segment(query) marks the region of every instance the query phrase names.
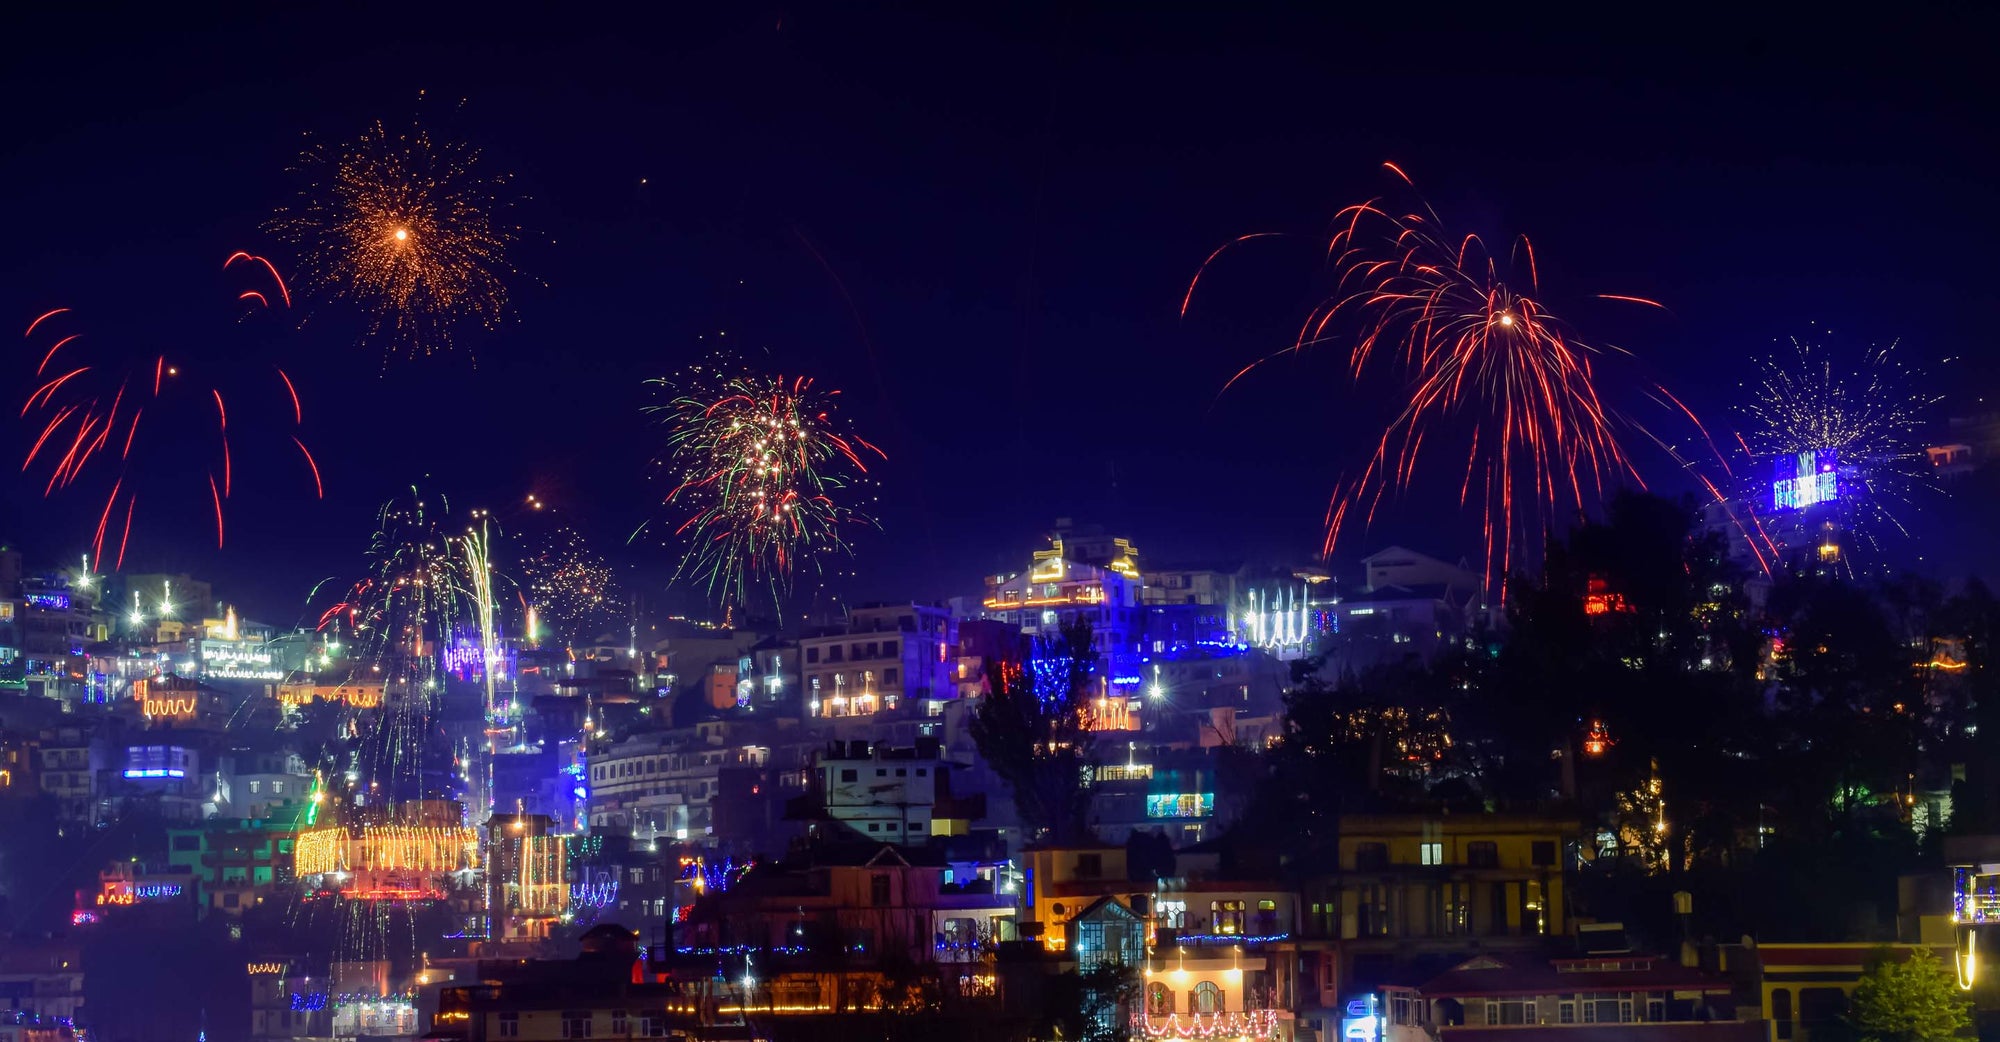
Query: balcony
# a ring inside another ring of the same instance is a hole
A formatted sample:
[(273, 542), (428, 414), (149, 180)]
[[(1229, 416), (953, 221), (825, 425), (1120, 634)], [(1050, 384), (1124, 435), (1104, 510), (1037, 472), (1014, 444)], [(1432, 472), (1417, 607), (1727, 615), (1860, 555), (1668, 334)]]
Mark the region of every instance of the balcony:
[(1252, 1009), (1247, 1010), (1157, 1014), (1135, 1013), (1132, 1017), (1133, 1035), (1153, 1039), (1268, 1039), (1275, 1036), (1280, 1014), (1276, 1009)]

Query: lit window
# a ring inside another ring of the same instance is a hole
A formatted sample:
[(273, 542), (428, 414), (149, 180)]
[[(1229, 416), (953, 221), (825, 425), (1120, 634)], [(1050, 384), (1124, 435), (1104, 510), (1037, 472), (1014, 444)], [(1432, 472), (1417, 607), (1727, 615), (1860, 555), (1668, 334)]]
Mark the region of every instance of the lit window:
[(1442, 843), (1435, 840), (1421, 843), (1421, 864), (1427, 866), (1443, 865)]

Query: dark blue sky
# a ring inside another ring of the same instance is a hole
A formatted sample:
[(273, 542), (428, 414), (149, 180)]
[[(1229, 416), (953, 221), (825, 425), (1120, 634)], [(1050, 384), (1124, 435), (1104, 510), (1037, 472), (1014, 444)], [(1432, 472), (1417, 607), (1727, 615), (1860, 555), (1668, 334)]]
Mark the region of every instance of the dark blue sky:
[[(1303, 557), (1316, 549), (1327, 491), (1358, 459), (1381, 400), (1351, 393), (1328, 356), (1268, 370), (1216, 401), (1227, 375), (1285, 340), (1322, 285), (1318, 236), (1340, 206), (1391, 190), (1384, 159), (1408, 169), (1447, 222), (1488, 236), (1533, 235), (1547, 297), (1590, 339), (1618, 343), (1714, 418), (1724, 413), (1750, 355), (1815, 320), (1854, 343), (1901, 336), (1913, 357), (1971, 356), (1939, 389), (1964, 399), (1989, 387), (1996, 204), (1989, 16), (1927, 14), (1887, 20), (1464, 20), (1417, 7), (1372, 16), (998, 6), (957, 13), (850, 5), (621, 15), (589, 8), (417, 14), (407, 5), (155, 12), (132, 19), (56, 14), (21, 30), (0, 84), (13, 118), (0, 152), (0, 196), (12, 205), (0, 255), (0, 317), (18, 328), (46, 308), (69, 304), (100, 341), (225, 344), (219, 260), (239, 247), (287, 260), (258, 225), (284, 198), (301, 133), (344, 139), (373, 119), (406, 120), (421, 89), (432, 128), (473, 142), (524, 191), (516, 318), (499, 333), (465, 332), (460, 355), (384, 364), (339, 305), (307, 305), (310, 322), (284, 341), (329, 490), (322, 504), (276, 448), (249, 448), (230, 508), (230, 550), (217, 554), (198, 466), (162, 482), (187, 494), (137, 522), (128, 567), (196, 569), (277, 622), (318, 577), (352, 569), (381, 498), (419, 479), (465, 506), (509, 504), (534, 489), (614, 550), (655, 501), (640, 381), (698, 358), (717, 332), (845, 389), (849, 416), (888, 450), (878, 534), (858, 538), (856, 597), (943, 596), (1015, 561), (1056, 515), (1104, 521), (1130, 534), (1150, 558)], [(11, 466), (0, 467), (0, 534), (52, 559), (87, 544), (102, 490), (49, 501)], [(1414, 502), (1395, 521), (1401, 541), (1469, 553), (1475, 532), (1433, 504)], [(1188, 320), (1177, 314), (1188, 279), (1216, 244), (1251, 230), (1300, 234), (1253, 244), (1213, 271)], [(1601, 291), (1661, 299), (1672, 314), (1640, 313), (1592, 300)], [(628, 559), (657, 576), (669, 555), (640, 547)], [(26, 380), (36, 359), (20, 348), (6, 379)], [(17, 426), (4, 442), (18, 458), (33, 432)]]

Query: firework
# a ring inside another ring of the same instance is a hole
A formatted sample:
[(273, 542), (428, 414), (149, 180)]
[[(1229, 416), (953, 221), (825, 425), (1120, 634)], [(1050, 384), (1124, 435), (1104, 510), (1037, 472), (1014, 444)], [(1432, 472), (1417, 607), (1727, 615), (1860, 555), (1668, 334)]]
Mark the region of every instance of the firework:
[(582, 534), (567, 526), (559, 526), (520, 559), (519, 567), (527, 599), (538, 620), (548, 625), (557, 642), (567, 647), (597, 637), (612, 622), (618, 598), (611, 567), (591, 549)]
[[(225, 542), (225, 503), (234, 493), (240, 442), (233, 435), (249, 430), (252, 444), (284, 445), (297, 473), (323, 498), (324, 488), (316, 462), (302, 438), (303, 408), (297, 384), (280, 365), (252, 360), (263, 353), (264, 340), (244, 341), (281, 326), (263, 319), (290, 306), (290, 290), (267, 259), (239, 251), (226, 258), (221, 269), (243, 286), (233, 299), (236, 320), (229, 331), (194, 328), (179, 340), (185, 345), (162, 351), (134, 346), (123, 337), (94, 335), (70, 308), (57, 308), (34, 318), (25, 331), (37, 369), (22, 385), (30, 389), (18, 414), (28, 423), (31, 442), (20, 469), (45, 472), (44, 495), (90, 487), (102, 498), (90, 539), (95, 559), (122, 565), (143, 491), (150, 508), (212, 514), (218, 548)], [(200, 431), (212, 434), (204, 445), (189, 438)]]
[(332, 148), (318, 143), (306, 149), (294, 170), (304, 183), (293, 203), (279, 211), (266, 227), (298, 251), (300, 287), (306, 292), (354, 302), (367, 314), (369, 335), (397, 353), (417, 354), (451, 347), (454, 327), (469, 320), (491, 330), (507, 312), (508, 250), (520, 231), (504, 219), (506, 175), (489, 175), (478, 165), (479, 152), (461, 143), (436, 140), (421, 124), (393, 132), (379, 121), (357, 138)]
[[(1330, 554), (1345, 531), (1370, 524), (1390, 491), (1409, 488), (1437, 456), (1465, 508), (1476, 508), (1482, 526), (1489, 588), (1505, 578), (1523, 552), (1540, 545), (1547, 523), (1602, 496), (1606, 484), (1639, 479), (1620, 437), (1620, 417), (1601, 397), (1593, 367), (1600, 352), (1577, 338), (1542, 305), (1532, 244), (1521, 236), (1503, 262), (1477, 236), (1449, 234), (1434, 212), (1395, 214), (1376, 200), (1342, 209), (1328, 247), (1337, 277), (1335, 292), (1311, 310), (1283, 354), (1344, 337), (1350, 344), (1347, 366), (1355, 380), (1386, 369), (1406, 387), (1359, 475), (1340, 483), (1329, 505), (1323, 551)], [(1239, 370), (1230, 385), (1277, 354)], [(1611, 299), (1659, 306), (1641, 298), (1599, 295)], [(1388, 164), (1407, 187), (1409, 178)]]
[[(1791, 502), (1771, 502), (1772, 508), (1826, 504), (1837, 516), (1837, 526), (1873, 548), (1889, 533), (1908, 534), (1901, 515), (1916, 505), (1916, 497), (1932, 486), (1933, 476), (1921, 435), (1927, 411), (1942, 399), (1914, 390), (1921, 379), (1898, 358), (1895, 343), (1849, 355), (1793, 337), (1789, 350), (1780, 348), (1759, 361), (1754, 385), (1747, 388), (1741, 446), (1755, 462), (1793, 465), (1810, 453), (1832, 489), (1780, 495)], [(1763, 467), (1749, 470), (1761, 479)]]
[(754, 374), (719, 362), (693, 367), (682, 376), (649, 381), (662, 389), (666, 402), (648, 409), (668, 428), (667, 449), (661, 461), (674, 483), (664, 502), (677, 519), (671, 534), (687, 546), (674, 577), (697, 577), (724, 605), (748, 604), (753, 587), (767, 591), (774, 606), (783, 603), (801, 566), (817, 570), (825, 555), (851, 552), (845, 533), (853, 525), (874, 523), (850, 498), (869, 478), (866, 457), (886, 458), (881, 450), (847, 428), (836, 416), (837, 391), (819, 392), (810, 378)]

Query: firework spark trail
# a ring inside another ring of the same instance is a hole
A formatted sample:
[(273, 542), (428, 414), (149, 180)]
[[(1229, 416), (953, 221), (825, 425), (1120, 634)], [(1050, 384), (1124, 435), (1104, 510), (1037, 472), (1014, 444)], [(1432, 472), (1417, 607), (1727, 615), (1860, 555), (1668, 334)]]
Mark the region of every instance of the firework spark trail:
[(613, 609), (619, 598), (611, 567), (589, 545), (581, 533), (567, 526), (559, 526), (521, 556), (518, 565), (526, 595), (561, 645), (570, 647), (598, 636), (613, 620)]
[[(19, 415), (39, 429), (20, 466), (23, 473), (45, 465), (44, 496), (53, 496), (98, 472), (110, 487), (92, 541), (93, 556), (102, 561), (108, 537), (117, 533), (121, 550), (129, 542), (132, 515), (142, 475), (203, 480), (177, 471), (176, 464), (201, 465), (212, 487), (219, 543), (223, 527), (223, 503), (233, 496), (234, 455), (223, 383), (202, 384), (197, 368), (216, 373), (219, 379), (239, 379), (238, 352), (185, 371), (161, 354), (117, 358), (116, 344), (89, 341), (72, 348), (84, 335), (64, 329), (78, 317), (70, 308), (54, 308), (34, 318), (23, 335), (32, 344), (49, 343), (35, 371), (40, 383), (26, 396)], [(289, 302), (289, 293), (275, 267), (263, 257), (239, 251), (224, 261), (224, 271), (241, 262), (273, 293), (249, 292), (234, 298), (239, 308), (249, 302), (252, 315), (271, 311), (271, 298)], [(198, 453), (188, 453), (186, 439), (139, 439), (141, 417), (164, 408), (168, 430), (211, 430), (213, 456), (204, 464)], [(303, 409), (296, 385), (282, 369), (276, 369), (291, 407), (287, 411), (294, 431), (303, 425)], [(233, 389), (227, 401), (257, 406), (269, 396), (252, 392), (241, 398)], [(123, 495), (127, 519), (122, 532), (113, 531), (111, 520)], [(323, 491), (316, 465), (295, 433), (318, 491)], [(47, 375), (60, 353), (70, 367), (58, 375)], [(199, 422), (187, 411), (198, 401), (208, 418)], [(196, 336), (192, 340), (205, 344), (212, 338)]]
[(1901, 514), (1916, 507), (1918, 493), (1931, 489), (1934, 479), (1922, 435), (1927, 411), (1943, 399), (1915, 389), (1921, 376), (1900, 362), (1896, 341), (1849, 357), (1825, 346), (1791, 338), (1791, 351), (1779, 350), (1759, 360), (1755, 382), (1741, 411), (1748, 431), (1738, 433), (1737, 442), (1754, 461), (1792, 458), (1802, 453), (1831, 453), (1838, 465), (1843, 489), (1835, 504), (1843, 527), (1874, 549), (1888, 533), (1909, 534)]
[[(1604, 399), (1594, 365), (1604, 352), (1578, 338), (1542, 304), (1533, 244), (1520, 236), (1503, 262), (1477, 235), (1451, 236), (1427, 203), (1420, 213), (1394, 213), (1378, 199), (1345, 208), (1335, 216), (1326, 255), (1335, 273), (1335, 290), (1305, 315), (1290, 343), (1234, 373), (1224, 390), (1273, 359), (1345, 337), (1348, 373), (1356, 382), (1382, 371), (1403, 382), (1402, 405), (1382, 429), (1358, 475), (1339, 483), (1326, 511), (1323, 553), (1331, 554), (1344, 533), (1372, 525), (1388, 498), (1417, 484), (1435, 454), (1450, 457), (1461, 508), (1477, 505), (1484, 546), (1484, 581), (1496, 593), (1519, 559), (1534, 552), (1565, 507), (1581, 509), (1616, 483), (1644, 484), (1620, 437), (1627, 419)], [(1600, 293), (1602, 299), (1660, 307), (1646, 298)], [(1675, 404), (1699, 430), (1701, 421), (1676, 400)], [(1384, 164), (1406, 186), (1412, 182), (1401, 169)], [(1220, 249), (1205, 260), (1194, 281), (1222, 253)]]
[(304, 181), (295, 200), (266, 223), (270, 231), (296, 249), (304, 292), (356, 303), (367, 315), (369, 337), (382, 339), (385, 353), (424, 354), (453, 347), (455, 327), (470, 320), (489, 330), (498, 327), (508, 310), (507, 278), (515, 274), (506, 256), (521, 230), (504, 219), (507, 175), (488, 175), (479, 164), (479, 152), (463, 144), (435, 139), (420, 123), (396, 132), (378, 121), (354, 140), (332, 147), (316, 143), (305, 150), (293, 171)]
[(866, 457), (887, 458), (880, 449), (844, 426), (836, 415), (837, 391), (818, 392), (810, 378), (750, 374), (719, 361), (694, 367), (681, 376), (648, 381), (662, 388), (668, 401), (648, 409), (670, 431), (662, 460), (674, 482), (664, 504), (681, 519), (672, 531), (687, 544), (674, 578), (700, 576), (710, 594), (726, 605), (748, 604), (753, 585), (766, 589), (774, 606), (782, 605), (802, 563), (818, 568), (824, 554), (851, 553), (844, 529), (874, 521), (847, 498), (870, 480)]

